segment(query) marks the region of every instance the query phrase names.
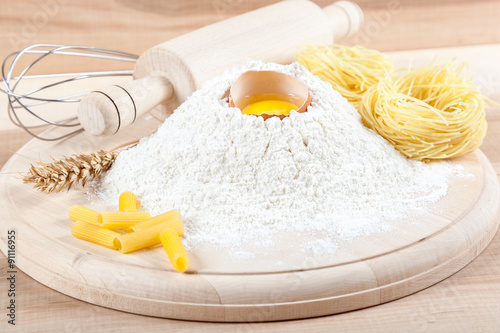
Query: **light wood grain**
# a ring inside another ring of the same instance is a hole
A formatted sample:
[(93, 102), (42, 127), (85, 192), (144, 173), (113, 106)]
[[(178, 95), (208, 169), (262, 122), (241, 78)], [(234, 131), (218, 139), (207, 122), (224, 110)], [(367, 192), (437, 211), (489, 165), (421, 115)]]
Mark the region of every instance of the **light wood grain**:
[[(130, 332), (143, 330), (158, 331), (172, 330), (191, 332), (209, 332), (234, 331), (249, 332), (288, 331), (293, 332), (338, 330), (348, 332), (370, 331), (383, 332), (405, 332), (478, 331), (495, 332), (500, 324), (497, 314), (500, 310), (500, 241), (498, 232), (492, 243), (481, 255), (459, 272), (439, 284), (402, 299), (374, 307), (333, 316), (296, 321), (261, 324), (226, 324), (194, 323), (133, 315), (91, 305), (56, 292), (19, 273), (17, 283), (21, 289), (18, 300), (21, 305), (18, 330), (47, 332), (52, 331), (109, 331), (121, 327)], [(452, 55), (471, 62), (471, 72), (476, 74), (476, 79), (482, 79), (486, 84), (482, 86), (483, 91), (493, 99), (500, 100), (500, 68), (496, 58), (500, 45), (471, 48), (459, 48), (409, 52), (393, 54), (400, 61), (405, 62), (411, 57), (420, 61), (431, 58), (438, 54), (448, 57)], [(492, 163), (498, 176), (500, 172), (500, 151), (498, 145), (500, 141), (500, 111), (494, 106), (487, 114), (489, 129), (482, 148)], [(10, 133), (2, 131), (2, 148), (0, 153), (4, 162), (28, 136), (13, 129)], [(0, 288), (7, 291), (6, 276), (6, 260), (4, 259), (0, 268)], [(5, 113), (1, 113), (1, 127), (11, 128), (5, 117)], [(2, 321), (0, 325), (3, 329), (11, 328)], [(6, 294), (2, 293), (2, 304), (7, 301)]]
[[(148, 49), (167, 40), (212, 23), (276, 2), (278, 0), (257, 0), (253, 1), (231, 0), (168, 0), (146, 0), (138, 1), (130, 0), (108, 1), (91, 0), (83, 2), (75, 0), (26, 0), (16, 1), (0, 0), (0, 30), (5, 38), (0, 39), (0, 60), (10, 53), (35, 43), (55, 43), (103, 47), (130, 52), (139, 55)], [(402, 50), (491, 43), (500, 43), (500, 21), (498, 17), (500, 2), (493, 0), (482, 1), (456, 0), (437, 1), (433, 0), (356, 0), (366, 15), (365, 25), (360, 33), (342, 41), (350, 45), (360, 44), (381, 50)], [(74, 61), (64, 60), (59, 62), (49, 63), (44, 69), (51, 71), (66, 71), (74, 68)], [(83, 63), (82, 69), (109, 69), (114, 67), (109, 64)], [(322, 7), (331, 4), (331, 0), (318, 0), (313, 1)]]

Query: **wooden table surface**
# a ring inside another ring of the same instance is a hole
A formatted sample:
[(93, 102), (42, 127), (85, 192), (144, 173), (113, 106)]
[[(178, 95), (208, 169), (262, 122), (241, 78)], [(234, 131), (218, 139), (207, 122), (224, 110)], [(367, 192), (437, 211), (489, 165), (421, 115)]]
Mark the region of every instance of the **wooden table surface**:
[[(273, 3), (279, 0), (132, 0), (117, 0), (113, 1), (89, 0), (84, 2), (76, 0), (20, 0), (14, 1), (0, 0), (0, 34), (0, 60), (12, 52), (32, 44), (41, 43), (52, 43), (68, 45), (84, 45), (109, 48), (137, 54), (141, 54), (150, 47), (190, 31), (235, 15)], [(344, 44), (358, 44), (383, 51), (387, 51), (496, 43), (500, 43), (500, 21), (497, 16), (500, 11), (500, 0), (353, 0), (361, 7), (365, 15), (365, 24), (359, 33), (343, 41)], [(71, 67), (71, 62), (62, 61), (52, 64), (54, 70), (65, 70)], [(323, 8), (336, 0), (312, 0)], [(85, 63), (79, 67), (86, 70)]]
[[(120, 330), (126, 332), (146, 331), (203, 332), (333, 331), (354, 332), (364, 331), (385, 332), (440, 332), (445, 331), (496, 332), (500, 323), (500, 232), (484, 252), (462, 270), (436, 285), (402, 299), (370, 308), (332, 316), (285, 322), (236, 324), (199, 323), (147, 317), (125, 313), (92, 305), (61, 294), (37, 282), (20, 271), (16, 278), (16, 290), (17, 317), (15, 327), (7, 324), (7, 259), (0, 253), (0, 310), (0, 331), (41, 332), (88, 332)], [(498, 23), (491, 18), (500, 8), (498, 1), (473, 2), (469, 1), (443, 1), (438, 5), (431, 1), (401, 1), (403, 11), (392, 16), (392, 21), (370, 40), (370, 46), (388, 50), (484, 43), (500, 43)], [(134, 11), (143, 13), (143, 17), (156, 17), (154, 13), (159, 7), (164, 13), (177, 11), (193, 23), (183, 26), (177, 16), (172, 24), (166, 17), (163, 28), (172, 30), (172, 36), (241, 11), (244, 2), (236, 0), (215, 1), (203, 7), (204, 1), (195, 1), (207, 14), (196, 21), (188, 8), (179, 1), (166, 2), (154, 1), (135, 2), (124, 0), (98, 6), (78, 8), (78, 2), (61, 0), (60, 11), (71, 10), (76, 23), (72, 25), (67, 16), (55, 13), (51, 21), (38, 28), (39, 32), (35, 37), (25, 36), (24, 43), (47, 42), (68, 43), (72, 40), (71, 33), (81, 21), (75, 13), (79, 10), (84, 14), (94, 11), (100, 15), (114, 6), (129, 14)], [(496, 101), (500, 101), (500, 65), (497, 60), (500, 50), (500, 44), (470, 47), (458, 47), (443, 49), (399, 52), (390, 54), (403, 64), (412, 56), (417, 62), (440, 55), (447, 59), (455, 56), (462, 60), (469, 60), (471, 70), (484, 93)], [(19, 12), (35, 13), (47, 2), (21, 1), (13, 3), (4, 11), (5, 0), (1, 0), (3, 9), (0, 15), (1, 53), (2, 57), (17, 46), (12, 41), (12, 34), (21, 33), (24, 22)], [(0, 167), (31, 137), (10, 123), (6, 114), (6, 99), (3, 93), (0, 97)], [(500, 172), (500, 107), (491, 107), (487, 114), (489, 128), (482, 149), (490, 160), (498, 176)], [(129, 51), (136, 46), (139, 51), (160, 41), (159, 35), (154, 33), (143, 41), (135, 34), (133, 41), (115, 41), (107, 46)], [(104, 46), (104, 38), (91, 35), (90, 31), (76, 37), (78, 44)], [(383, 1), (374, 1), (371, 8), (368, 1), (359, 1), (366, 5), (370, 18), (375, 20), (377, 13), (384, 9)], [(449, 38), (440, 40), (430, 35), (433, 27), (441, 26), (439, 22), (452, 22), (436, 32), (440, 37), (447, 34)], [(111, 18), (113, 24), (109, 31), (112, 36), (122, 36), (115, 16)], [(67, 25), (69, 31), (61, 33), (54, 27), (60, 19)], [(146, 28), (153, 30), (161, 23), (153, 20)], [(421, 24), (421, 28), (403, 24), (406, 22)], [(434, 11), (425, 11), (425, 6), (441, 9)], [(420, 37), (406, 40), (404, 36)], [(105, 26), (101, 18), (97, 25)], [(424, 41), (426, 33), (430, 41)], [(469, 29), (471, 22), (476, 25)], [(12, 27), (6, 28), (9, 21)], [(457, 22), (463, 22), (462, 28)]]

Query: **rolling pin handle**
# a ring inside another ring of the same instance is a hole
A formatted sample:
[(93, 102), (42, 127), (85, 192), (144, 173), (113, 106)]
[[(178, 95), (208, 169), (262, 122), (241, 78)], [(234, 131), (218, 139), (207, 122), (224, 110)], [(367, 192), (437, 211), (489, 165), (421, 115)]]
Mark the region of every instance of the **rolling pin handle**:
[(94, 135), (103, 136), (108, 136), (117, 133), (120, 129), (130, 125), (157, 105), (166, 101), (173, 95), (173, 87), (167, 79), (161, 76), (150, 76), (145, 78), (107, 87), (90, 93), (82, 99), (79, 106), (78, 115), (79, 120), (83, 128), (88, 132)]
[(324, 12), (328, 18), (332, 28), (334, 37), (336, 39), (350, 36), (360, 30), (364, 19), (362, 11), (358, 5), (349, 1), (339, 1), (323, 8)]

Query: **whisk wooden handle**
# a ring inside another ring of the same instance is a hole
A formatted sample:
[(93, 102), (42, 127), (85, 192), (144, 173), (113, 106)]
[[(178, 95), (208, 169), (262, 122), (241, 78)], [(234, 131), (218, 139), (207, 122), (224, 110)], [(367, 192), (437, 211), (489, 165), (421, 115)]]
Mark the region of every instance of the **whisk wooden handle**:
[(122, 84), (107, 87), (90, 93), (81, 100), (78, 115), (81, 124), (87, 131), (94, 135), (100, 135), (104, 136), (113, 135), (121, 129), (130, 125), (157, 105), (165, 101), (172, 95), (173, 89), (171, 84), (165, 77), (159, 76), (150, 76), (145, 78), (136, 80)]
[[(84, 128), (92, 134), (101, 135), (111, 135), (130, 124), (137, 118), (154, 107), (152, 114), (160, 119), (165, 119), (181, 103), (207, 80), (221, 74), (225, 69), (242, 63), (245, 59), (250, 58), (281, 63), (289, 63), (294, 61), (294, 54), (303, 43), (322, 44), (331, 44), (334, 38), (352, 34), (359, 29), (363, 20), (362, 12), (357, 5), (348, 1), (340, 1), (322, 9), (312, 2), (304, 0), (289, 0), (276, 3), (199, 29), (151, 48), (139, 58), (134, 69), (134, 78), (147, 80), (133, 81), (127, 87), (111, 87), (92, 93), (81, 102), (79, 113), (80, 120)], [(166, 78), (163, 82), (159, 77), (149, 78), (154, 73)], [(142, 91), (141, 98), (135, 96), (135, 89)]]

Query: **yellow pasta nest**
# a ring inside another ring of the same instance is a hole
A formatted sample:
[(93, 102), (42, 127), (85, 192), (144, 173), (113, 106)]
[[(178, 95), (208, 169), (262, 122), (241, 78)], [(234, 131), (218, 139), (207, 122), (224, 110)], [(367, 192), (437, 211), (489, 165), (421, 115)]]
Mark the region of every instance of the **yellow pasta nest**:
[(357, 108), (366, 90), (378, 83), (379, 79), (394, 70), (394, 63), (384, 54), (375, 50), (371, 50), (360, 46), (350, 47), (338, 45), (330, 45), (316, 46), (308, 45), (296, 55), (297, 62), (305, 67), (311, 72), (323, 80), (330, 83), (334, 89), (338, 91), (344, 97)]
[(486, 133), (487, 124), (485, 118), (486, 103), (477, 86), (467, 77), (465, 65), (449, 62), (439, 65), (429, 64), (416, 69), (411, 69), (400, 75), (387, 75), (376, 84), (370, 87), (363, 96), (362, 101), (358, 109), (366, 126), (372, 129), (389, 141), (396, 149), (409, 158), (426, 161), (460, 156), (472, 151), (480, 146)]

